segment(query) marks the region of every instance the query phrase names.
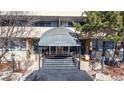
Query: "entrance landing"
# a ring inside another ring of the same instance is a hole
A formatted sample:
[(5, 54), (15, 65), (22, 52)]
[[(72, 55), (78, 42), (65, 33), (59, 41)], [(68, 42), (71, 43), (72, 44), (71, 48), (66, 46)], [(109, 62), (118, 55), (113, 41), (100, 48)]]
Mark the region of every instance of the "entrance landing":
[(89, 76), (87, 72), (80, 70), (44, 70), (42, 69), (38, 71), (35, 71), (30, 75), (27, 77), (26, 81), (93, 81), (93, 79)]

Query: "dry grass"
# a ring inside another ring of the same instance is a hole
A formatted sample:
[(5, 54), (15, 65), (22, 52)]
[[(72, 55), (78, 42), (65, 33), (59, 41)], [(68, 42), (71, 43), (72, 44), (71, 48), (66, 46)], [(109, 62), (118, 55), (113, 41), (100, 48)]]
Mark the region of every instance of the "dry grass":
[(6, 70), (10, 67), (11, 67), (11, 64), (9, 63), (0, 63), (0, 72)]
[(111, 77), (122, 76), (124, 76), (124, 64), (121, 64), (121, 65), (117, 67), (107, 66), (105, 72), (103, 73), (111, 75)]

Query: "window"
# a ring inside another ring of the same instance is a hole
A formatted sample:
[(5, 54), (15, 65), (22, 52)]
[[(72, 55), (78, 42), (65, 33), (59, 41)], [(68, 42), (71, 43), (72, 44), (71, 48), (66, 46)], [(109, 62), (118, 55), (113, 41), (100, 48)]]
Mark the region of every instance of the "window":
[[(0, 50), (8, 49), (8, 50), (18, 50), (19, 51), (19, 50), (25, 50), (26, 49), (26, 41), (21, 39), (21, 40), (15, 40), (13, 41), (11, 40), (11, 41), (7, 41), (3, 43), (3, 46), (0, 46)], [(4, 46), (4, 47), (3, 47)]]
[(92, 48), (98, 50), (98, 44), (97, 40), (92, 40)]
[(6, 20), (8, 19), (3, 19), (1, 23), (2, 26), (14, 26), (12, 25), (18, 26), (22, 26), (26, 25), (27, 21), (28, 20), (15, 20), (17, 19), (13, 20), (8, 20), (10, 19)]
[(103, 41), (99, 39), (100, 40), (96, 39), (94, 40), (92, 40), (92, 48), (96, 49), (98, 51), (102, 51), (103, 47)]
[(58, 22), (56, 21), (52, 21), (51, 23), (51, 27), (58, 27)]
[(25, 50), (26, 48), (26, 41), (24, 40), (15, 40), (13, 41), (9, 41), (8, 44), (8, 48), (11, 50)]
[(14, 20), (11, 20), (3, 19), (1, 23), (2, 26), (12, 26), (14, 24)]
[(10, 41), (10, 46), (9, 44), (10, 48), (11, 49), (15, 49), (16, 45), (17, 44), (13, 41)]
[(103, 42), (104, 44), (103, 43), (104, 47), (103, 45), (104, 50), (109, 50), (110, 48), (110, 50), (114, 48), (114, 42), (110, 41), (105, 41)]
[(73, 27), (73, 23), (72, 22), (68, 22), (68, 27)]
[(33, 23), (34, 26), (47, 27), (57, 27), (58, 26), (58, 22), (56, 21), (40, 21)]
[(33, 42), (33, 51), (36, 55), (38, 52), (41, 52), (42, 48), (40, 49), (38, 45), (39, 40), (35, 40), (35, 42)]
[(72, 22), (67, 22), (63, 21), (61, 24), (62, 27), (72, 27), (73, 26)]
[(27, 24), (27, 20), (16, 20), (15, 25), (18, 26), (25, 26)]

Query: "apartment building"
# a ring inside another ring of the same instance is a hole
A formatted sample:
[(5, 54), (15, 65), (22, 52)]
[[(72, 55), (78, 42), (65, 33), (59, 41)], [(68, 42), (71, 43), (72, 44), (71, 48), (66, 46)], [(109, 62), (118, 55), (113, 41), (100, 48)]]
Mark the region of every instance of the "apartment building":
[[(0, 37), (0, 49), (1, 53), (5, 51), (6, 49), (9, 50), (2, 59), (10, 60), (11, 58), (11, 54), (14, 53), (17, 60), (24, 60), (28, 59), (35, 60), (37, 59), (37, 54), (42, 53), (53, 55), (70, 55), (71, 53), (71, 51), (75, 53), (79, 53), (80, 47), (81, 45), (78, 43), (80, 42), (76, 34), (75, 35), (75, 30), (73, 26), (73, 22), (84, 22), (84, 20), (86, 16), (84, 15), (83, 15), (82, 11), (71, 12), (62, 12), (58, 11), (54, 12), (39, 11), (35, 12), (32, 11), (28, 12), (24, 11), (16, 12), (11, 11), (9, 12), (1, 12), (1, 24)], [(47, 44), (46, 45), (42, 42), (47, 42)], [(49, 38), (49, 39), (47, 38), (48, 36)], [(49, 44), (51, 43), (52, 45)]]
[(81, 36), (77, 33), (75, 33), (75, 29), (73, 26), (73, 22), (78, 22), (82, 23), (85, 22), (86, 15), (81, 11), (67, 11), (63, 12), (58, 11), (54, 12), (46, 11), (27, 11), (22, 11), (18, 12), (11, 11), (7, 12), (1, 12), (0, 21), (1, 19), (0, 40), (0, 50), (3, 54), (6, 49), (10, 51), (7, 52), (2, 59), (5, 60), (10, 60), (11, 58), (11, 54), (14, 53), (17, 60), (28, 60), (26, 59), (34, 60), (38, 59), (38, 54), (53, 55), (64, 55), (69, 56), (73, 54), (89, 54), (92, 49), (94, 48), (99, 51), (101, 51), (104, 49), (112, 49), (113, 47), (113, 42), (111, 41), (104, 41), (103, 38), (106, 34), (106, 32), (101, 32), (95, 33), (93, 32), (91, 36), (88, 34), (84, 33), (83, 32)]

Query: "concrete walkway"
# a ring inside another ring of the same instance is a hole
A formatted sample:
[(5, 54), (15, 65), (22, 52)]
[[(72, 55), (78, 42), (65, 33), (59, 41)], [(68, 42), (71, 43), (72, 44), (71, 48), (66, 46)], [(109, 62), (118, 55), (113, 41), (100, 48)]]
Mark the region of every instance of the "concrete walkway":
[(46, 70), (42, 69), (38, 71), (35, 71), (29, 75), (26, 79), (26, 81), (92, 81), (93, 79), (89, 76), (87, 72), (80, 70)]

